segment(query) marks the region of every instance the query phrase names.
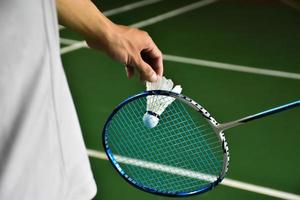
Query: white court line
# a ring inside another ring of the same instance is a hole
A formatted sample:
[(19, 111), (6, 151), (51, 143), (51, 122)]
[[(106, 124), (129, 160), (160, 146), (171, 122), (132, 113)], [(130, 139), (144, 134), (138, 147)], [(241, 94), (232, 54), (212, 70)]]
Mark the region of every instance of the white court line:
[[(134, 9), (142, 7), (163, 1), (164, 0), (142, 0), (144, 1), (139, 1), (129, 4), (116, 8), (106, 11), (102, 12), (102, 14), (108, 17), (111, 16), (123, 13)], [(62, 30), (66, 27), (59, 25), (59, 30)]]
[(117, 155), (114, 155), (115, 158), (118, 163), (128, 164), (153, 170), (155, 170), (168, 173), (196, 179), (203, 180), (210, 182), (213, 182), (217, 180), (218, 178), (219, 177), (207, 174), (197, 172), (176, 167), (169, 166), (157, 163), (145, 161)]
[[(174, 10), (164, 13), (148, 19), (133, 24), (128, 26), (139, 28), (140, 28), (157, 23), (164, 20), (168, 19), (192, 10), (208, 5), (217, 1), (218, 0), (203, 0), (195, 3), (190, 4)], [(71, 45), (70, 46), (61, 48), (61, 55), (67, 53), (74, 51), (81, 48), (86, 47), (83, 45), (83, 41), (80, 41), (81, 45), (77, 45), (76, 43)]]
[[(248, 191), (256, 193), (283, 199), (294, 200), (300, 200), (300, 195), (295, 194), (282, 191), (262, 186), (256, 185), (235, 180), (226, 178), (221, 182), (222, 185)], [(146, 168), (152, 169), (164, 172), (170, 172), (182, 176), (189, 177), (202, 180), (207, 178), (208, 179), (215, 178), (209, 175), (202, 176), (204, 174), (196, 172), (170, 166), (167, 166), (151, 162), (147, 162), (126, 157), (118, 156), (116, 158), (120, 163), (124, 163), (133, 165)], [(87, 151), (89, 156), (92, 157), (107, 160), (109, 160), (104, 152), (88, 149)], [(166, 166), (169, 169), (165, 169)]]
[(60, 38), (60, 44), (67, 45), (71, 45), (79, 42), (80, 41), (72, 39), (64, 38)]
[(84, 41), (80, 41), (76, 43), (73, 43), (73, 44), (66, 47), (61, 48), (60, 50), (60, 54), (62, 55), (69, 52), (79, 49), (84, 48), (88, 48), (88, 46), (86, 42)]
[[(218, 62), (205, 60), (201, 59), (191, 58), (184, 57), (172, 55), (168, 55), (164, 54), (164, 60), (167, 61), (182, 63), (187, 64), (197, 65), (207, 67), (220, 69), (227, 70), (236, 71), (245, 73), (249, 73), (263, 75), (277, 77), (284, 78), (300, 80), (300, 74), (296, 73), (280, 71), (276, 70), (265, 69), (259, 68), (240, 65), (236, 65), (232, 64)], [(66, 51), (72, 51), (73, 48), (84, 47), (88, 48), (87, 44), (85, 42), (79, 43), (79, 41), (70, 39), (60, 38), (60, 42), (61, 44), (70, 45), (63, 50)], [(77, 44), (75, 45), (73, 47), (73, 44)]]
[(158, 22), (162, 21), (166, 19), (174, 17), (179, 15), (196, 9), (210, 4), (215, 2), (218, 0), (203, 0), (195, 3), (190, 4), (186, 6), (176, 9), (160, 15), (156, 16), (140, 22), (130, 25), (130, 26), (134, 27), (139, 28), (154, 24)]
[(231, 179), (225, 178), (221, 183), (221, 184), (238, 189), (245, 190), (261, 194), (278, 198), (282, 199), (291, 200), (298, 200), (300, 199), (300, 195), (295, 194), (282, 191), (262, 186), (252, 184), (239, 181)]
[(104, 11), (103, 14), (108, 17), (114, 15), (126, 12), (127, 11), (128, 11), (138, 8), (153, 4), (161, 1), (163, 0), (146, 0), (142, 1), (134, 2), (134, 3), (119, 7), (119, 8), (112, 9), (107, 11)]
[(271, 76), (284, 78), (295, 79), (299, 80), (300, 78), (300, 74), (296, 73), (280, 71), (276, 70), (264, 69), (252, 67), (247, 66), (230, 64), (224, 63), (205, 60), (192, 58), (183, 57), (171, 55), (164, 55), (164, 60), (169, 61), (182, 63), (187, 64), (197, 65), (214, 68), (222, 69), (241, 72), (248, 73)]

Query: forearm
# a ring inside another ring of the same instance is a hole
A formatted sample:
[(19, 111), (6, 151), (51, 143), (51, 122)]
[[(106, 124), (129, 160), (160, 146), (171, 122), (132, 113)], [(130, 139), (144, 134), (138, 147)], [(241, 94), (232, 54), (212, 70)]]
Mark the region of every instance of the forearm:
[(93, 37), (102, 37), (103, 39), (108, 36), (111, 31), (113, 24), (109, 19), (104, 16), (90, 0), (56, 0), (57, 11), (60, 24), (64, 25), (83, 35), (86, 39), (97, 39)]

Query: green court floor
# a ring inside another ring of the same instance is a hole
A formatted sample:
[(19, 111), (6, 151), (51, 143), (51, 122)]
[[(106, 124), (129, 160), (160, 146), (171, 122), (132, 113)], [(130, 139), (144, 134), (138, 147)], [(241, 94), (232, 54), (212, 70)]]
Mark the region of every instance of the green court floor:
[[(141, 28), (149, 33), (165, 55), (170, 55), (229, 64), (235, 66), (272, 70), (291, 73), (295, 76), (280, 77), (272, 76), (269, 70), (265, 75), (231, 70), (173, 61), (164, 60), (165, 76), (182, 85), (184, 94), (196, 100), (203, 106), (220, 122), (225, 122), (295, 100), (300, 99), (300, 11), (277, 0), (220, 0), (170, 18), (159, 21)], [(226, 177), (232, 179), (277, 190), (300, 195), (300, 108), (281, 113), (225, 132), (229, 144), (231, 157), (229, 171)], [(136, 76), (131, 80), (126, 79), (123, 65), (112, 60), (102, 53), (86, 48), (81, 48), (62, 54), (62, 59), (79, 118), (87, 148), (103, 152), (101, 137), (104, 122), (114, 107), (127, 97), (145, 90), (144, 84)], [(146, 193), (134, 188), (122, 179), (107, 160), (90, 157), (91, 164), (98, 187), (98, 193), (94, 200), (142, 199), (140, 200), (171, 199)], [(161, 0), (124, 12), (108, 16), (116, 23), (127, 25), (131, 25), (199, 1), (193, 0)], [(183, 199), (205, 199), (209, 200), (220, 199), (262, 199), (266, 200), (278, 198), (221, 185), (212, 191), (198, 196), (188, 197)], [(101, 11), (106, 11), (136, 2), (138, 0), (103, 0), (95, 2)], [(81, 41), (82, 37), (68, 29), (61, 29), (60, 34), (61, 38), (76, 40), (71, 42)], [(62, 41), (62, 48), (69, 46)]]

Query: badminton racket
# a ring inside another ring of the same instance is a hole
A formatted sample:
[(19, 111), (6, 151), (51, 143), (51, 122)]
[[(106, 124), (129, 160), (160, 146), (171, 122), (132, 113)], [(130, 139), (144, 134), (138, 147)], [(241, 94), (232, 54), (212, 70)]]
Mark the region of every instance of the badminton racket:
[[(156, 90), (142, 92), (127, 99), (116, 107), (106, 121), (103, 131), (103, 144), (106, 154), (116, 170), (125, 180), (134, 186), (144, 191), (156, 194), (168, 196), (187, 196), (202, 193), (211, 190), (222, 181), (228, 169), (229, 161), (229, 149), (223, 132), (228, 129), (255, 120), (289, 109), (294, 108), (300, 105), (300, 100), (296, 101), (280, 106), (252, 115), (233, 121), (225, 123), (218, 123), (200, 104), (186, 96), (168, 91)], [(153, 128), (148, 128), (143, 122), (143, 117), (146, 111), (147, 103), (153, 103), (152, 107), (158, 106), (170, 99), (175, 100), (169, 105), (168, 105), (160, 117), (158, 125)], [(147, 97), (153, 97), (151, 102), (147, 101)]]

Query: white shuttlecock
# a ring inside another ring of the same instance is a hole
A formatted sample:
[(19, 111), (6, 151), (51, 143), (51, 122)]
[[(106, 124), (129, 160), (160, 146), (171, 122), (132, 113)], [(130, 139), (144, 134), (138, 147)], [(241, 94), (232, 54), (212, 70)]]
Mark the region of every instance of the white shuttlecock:
[[(159, 122), (160, 117), (161, 115), (164, 111), (175, 99), (176, 98), (160, 95), (151, 95), (147, 96), (147, 110), (143, 117), (143, 121), (145, 126), (149, 128), (153, 128), (156, 127)], [(150, 90), (162, 90), (171, 91), (180, 94), (182, 90), (181, 85), (176, 85), (173, 89), (173, 82), (171, 79), (167, 79), (164, 77), (159, 77), (157, 81), (155, 82), (146, 82), (146, 87), (147, 91)]]

